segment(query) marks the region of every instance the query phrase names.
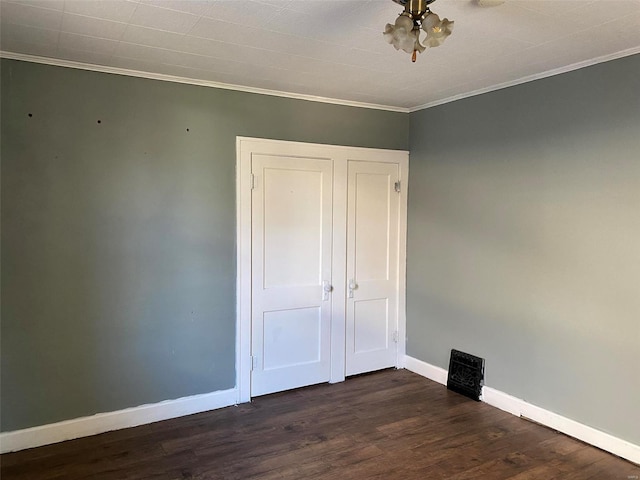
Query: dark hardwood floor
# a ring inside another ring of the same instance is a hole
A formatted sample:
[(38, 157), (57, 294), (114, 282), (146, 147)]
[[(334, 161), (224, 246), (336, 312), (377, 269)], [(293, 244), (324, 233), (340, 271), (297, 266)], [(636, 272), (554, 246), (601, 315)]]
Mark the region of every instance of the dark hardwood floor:
[(451, 392), (444, 387), (407, 371), (388, 370), (349, 379), (342, 384), (326, 384), (257, 398), (251, 403), (4, 455), (0, 456), (2, 480), (25, 479), (118, 479), (380, 479), (425, 480), (448, 479), (635, 480), (640, 477), (640, 467), (566, 436)]

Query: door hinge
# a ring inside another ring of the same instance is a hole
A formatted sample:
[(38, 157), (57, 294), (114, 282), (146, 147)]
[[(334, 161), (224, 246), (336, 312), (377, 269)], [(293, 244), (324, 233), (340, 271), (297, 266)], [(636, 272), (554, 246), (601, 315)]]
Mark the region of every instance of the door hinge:
[(401, 191), (401, 183), (399, 180), (394, 183), (394, 188), (395, 192), (400, 193)]
[(255, 356), (251, 356), (251, 371), (253, 371), (258, 368), (258, 358)]
[(255, 187), (256, 182), (255, 181), (255, 175), (252, 173), (250, 176), (250, 188), (252, 191)]
[(397, 330), (393, 332), (393, 341), (396, 343), (400, 342), (399, 341), (399, 333)]

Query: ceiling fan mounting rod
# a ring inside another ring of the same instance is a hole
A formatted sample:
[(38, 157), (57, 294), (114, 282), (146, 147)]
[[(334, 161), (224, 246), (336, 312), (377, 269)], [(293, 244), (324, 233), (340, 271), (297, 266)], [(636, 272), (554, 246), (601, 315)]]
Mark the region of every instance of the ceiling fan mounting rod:
[[(411, 3), (412, 0), (392, 0), (396, 3), (404, 7), (407, 3)], [(436, 0), (424, 0), (424, 2), (427, 6), (435, 1)]]
[(420, 29), (421, 23), (430, 12), (429, 5), (436, 0), (393, 0), (394, 2), (404, 6), (405, 10), (401, 15), (404, 15), (412, 19), (414, 23), (414, 29)]
[(420, 17), (427, 11), (429, 10), (428, 5), (436, 0), (406, 0), (405, 11), (412, 14), (413, 16)]

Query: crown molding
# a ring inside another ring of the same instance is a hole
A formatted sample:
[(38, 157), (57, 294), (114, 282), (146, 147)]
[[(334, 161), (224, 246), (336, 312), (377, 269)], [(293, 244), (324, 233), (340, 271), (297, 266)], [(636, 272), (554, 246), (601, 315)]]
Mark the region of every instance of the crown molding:
[(120, 75), (193, 85), (265, 95), (337, 105), (405, 113), (409, 113), (409, 108), (375, 104), (303, 94), (258, 88), (184, 77), (106, 66), (31, 55), (4, 51), (0, 51), (0, 58), (16, 60), (62, 67)]
[(587, 60), (539, 73), (522, 77), (518, 79), (463, 93), (410, 108), (407, 110), (411, 113), (422, 110), (470, 97), (475, 96), (542, 79), (602, 63), (640, 53), (640, 46), (628, 49)]
[(640, 53), (640, 46), (628, 49), (565, 66), (502, 83), (448, 97), (410, 108), (375, 104), (302, 94), (222, 83), (211, 81), (114, 67), (63, 60), (4, 51), (0, 50), (0, 58), (4, 58), (42, 64), (128, 76), (229, 90), (330, 104), (404, 113), (411, 113), (467, 98), (554, 76), (609, 61)]

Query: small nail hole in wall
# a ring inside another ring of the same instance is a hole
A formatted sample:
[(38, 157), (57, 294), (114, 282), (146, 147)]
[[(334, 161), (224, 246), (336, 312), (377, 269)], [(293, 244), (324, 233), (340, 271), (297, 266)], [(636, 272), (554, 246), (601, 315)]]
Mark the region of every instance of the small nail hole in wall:
[(97, 120), (97, 123), (100, 124), (101, 124), (101, 120)]
[(188, 128), (185, 130), (188, 132), (191, 130)]
[(33, 117), (33, 114), (32, 113), (28, 113), (29, 118), (30, 117)]

